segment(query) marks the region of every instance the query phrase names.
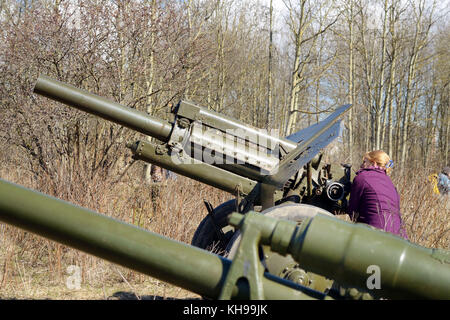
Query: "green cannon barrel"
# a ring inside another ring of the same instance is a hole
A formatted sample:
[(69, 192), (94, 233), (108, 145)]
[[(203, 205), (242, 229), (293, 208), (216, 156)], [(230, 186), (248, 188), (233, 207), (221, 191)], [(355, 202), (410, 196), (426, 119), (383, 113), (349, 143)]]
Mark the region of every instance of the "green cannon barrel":
[(400, 299), (450, 299), (450, 252), (442, 249), (430, 249), (412, 243), (401, 238), (360, 223), (354, 224), (336, 218), (318, 214), (312, 218), (305, 219), (299, 227), (295, 222), (277, 219), (250, 212), (245, 215), (233, 214), (230, 219), (230, 223), (235, 226), (240, 226), (244, 223), (249, 224), (261, 231), (261, 241), (271, 246), (272, 251), (282, 254), (290, 254), (304, 269), (327, 277), (336, 281), (341, 284), (368, 292), (376, 297)]
[[(341, 282), (367, 289), (376, 296), (388, 298), (437, 299), (450, 299), (450, 252), (442, 249), (431, 249), (420, 246), (386, 232), (381, 231), (363, 224), (352, 224), (335, 218), (322, 215), (318, 215), (306, 223), (303, 228), (299, 228), (292, 240), (290, 250), (294, 258), (298, 261), (304, 261), (305, 268), (313, 270)], [(379, 280), (378, 285), (376, 280), (377, 276)]]
[[(231, 264), (230, 260), (189, 245), (176, 241), (72, 204), (0, 179), (0, 220), (7, 223), (118, 264), (181, 287), (204, 296), (212, 298), (219, 298), (220, 292)], [(283, 280), (266, 275), (263, 279), (263, 285), (266, 299), (312, 299), (323, 298), (305, 287), (304, 291), (287, 286)], [(248, 288), (244, 285), (240, 284), (234, 287), (232, 298), (248, 298)]]
[(108, 100), (84, 90), (75, 87), (50, 78), (46, 76), (40, 75), (35, 85), (34, 92), (78, 109), (98, 116), (142, 133), (156, 138), (162, 141), (167, 142), (172, 129), (172, 125), (165, 121), (151, 116), (146, 113), (122, 105)]
[(242, 194), (247, 195), (254, 189), (257, 184), (256, 181), (251, 180), (244, 177), (211, 165), (204, 163), (192, 158), (187, 158), (186, 163), (179, 161), (179, 163), (174, 162), (171, 156), (166, 153), (158, 153), (157, 146), (147, 142), (139, 141), (128, 146), (134, 154), (134, 158), (155, 164), (161, 167), (190, 178), (223, 190), (232, 194), (236, 194), (239, 189)]

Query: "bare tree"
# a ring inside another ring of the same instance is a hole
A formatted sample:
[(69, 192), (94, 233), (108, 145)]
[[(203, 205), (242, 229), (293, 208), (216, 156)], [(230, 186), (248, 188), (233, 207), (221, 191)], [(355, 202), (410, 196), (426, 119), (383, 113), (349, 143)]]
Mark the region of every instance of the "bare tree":
[[(335, 24), (338, 18), (337, 15), (330, 21), (325, 21), (333, 12), (334, 7), (330, 1), (324, 1), (318, 4), (315, 8), (310, 0), (300, 0), (297, 7), (289, 0), (282, 0), (289, 12), (289, 18), (287, 22), (291, 33), (295, 51), (293, 65), (291, 75), (292, 75), (290, 92), (289, 111), (285, 133), (286, 135), (293, 132), (298, 121), (298, 117), (299, 113), (308, 111), (299, 109), (300, 99), (301, 101), (300, 93), (308, 87), (312, 81), (304, 76), (309, 64), (311, 63), (311, 55), (319, 35), (325, 33), (331, 26)], [(323, 15), (324, 19), (318, 19), (315, 13), (319, 15)]]

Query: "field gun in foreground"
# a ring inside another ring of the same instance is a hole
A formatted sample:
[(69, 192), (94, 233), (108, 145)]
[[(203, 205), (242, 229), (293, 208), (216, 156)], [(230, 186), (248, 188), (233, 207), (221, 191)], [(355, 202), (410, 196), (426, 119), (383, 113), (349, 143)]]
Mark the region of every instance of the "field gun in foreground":
[[(330, 291), (326, 294), (267, 273), (258, 256), (260, 244), (268, 245), (272, 251), (284, 255), (289, 254), (305, 269), (335, 279), (340, 283), (369, 293), (373, 296), (388, 298), (450, 299), (450, 251), (420, 247), (393, 235), (359, 224), (354, 224), (321, 214), (306, 219), (299, 225), (291, 221), (269, 217), (259, 213), (249, 212), (244, 215), (233, 212), (228, 221), (242, 232), (242, 238), (233, 261), (209, 252), (162, 236), (49, 196), (0, 179), (0, 221), (7, 223), (170, 283), (212, 299), (326, 299), (339, 298), (336, 292)], [(367, 269), (375, 264), (381, 271), (378, 286), (369, 289)]]

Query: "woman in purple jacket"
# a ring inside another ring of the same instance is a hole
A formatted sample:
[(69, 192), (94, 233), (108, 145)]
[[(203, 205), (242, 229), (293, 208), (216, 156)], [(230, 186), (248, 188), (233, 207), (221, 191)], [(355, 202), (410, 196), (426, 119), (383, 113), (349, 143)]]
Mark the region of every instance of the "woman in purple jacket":
[(357, 172), (352, 184), (348, 209), (347, 213), (358, 222), (366, 223), (374, 227), (403, 237), (407, 240), (407, 236), (402, 227), (402, 223), (400, 213), (400, 200), (399, 195), (388, 174), (393, 162), (385, 152), (377, 149), (376, 151), (368, 152), (364, 155), (361, 167)]

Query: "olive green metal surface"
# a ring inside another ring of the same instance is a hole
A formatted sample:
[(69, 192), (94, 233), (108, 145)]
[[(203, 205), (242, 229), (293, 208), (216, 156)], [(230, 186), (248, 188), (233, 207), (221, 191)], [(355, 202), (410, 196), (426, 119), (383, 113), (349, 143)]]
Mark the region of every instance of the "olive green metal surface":
[(243, 138), (253, 143), (259, 144), (262, 140), (267, 142), (266, 147), (279, 145), (286, 151), (290, 151), (296, 148), (297, 144), (290, 140), (283, 138), (276, 137), (265, 131), (244, 123), (220, 113), (205, 108), (188, 101), (181, 101), (177, 107), (177, 115), (195, 121), (199, 121), (206, 125), (223, 131), (227, 131), (231, 130), (243, 134)]
[(318, 154), (320, 150), (324, 148), (336, 138), (339, 136), (341, 119), (346, 112), (350, 109), (351, 105), (345, 105), (336, 109), (336, 111), (320, 122), (299, 132), (302, 136), (302, 138), (295, 138), (301, 140), (297, 147), (286, 155), (277, 168), (272, 174), (267, 175), (263, 182), (281, 188), (292, 175), (296, 173), (301, 168), (310, 161)]
[(167, 122), (151, 116), (148, 114), (116, 103), (89, 92), (50, 78), (42, 74), (37, 80), (34, 90), (34, 92), (78, 109), (98, 116), (142, 133), (156, 138), (162, 141), (167, 141), (172, 129), (172, 125)]
[[(319, 215), (306, 222), (302, 229), (298, 229), (291, 243), (290, 250), (295, 259), (302, 261), (305, 268), (327, 276), (341, 283), (367, 290), (367, 281), (374, 267), (380, 271), (380, 289), (369, 290), (371, 294), (377, 297), (393, 298), (450, 299), (450, 252), (438, 249), (430, 249), (412, 243), (389, 233), (381, 231), (364, 224), (352, 224), (335, 218)], [(447, 260), (436, 258), (437, 253)]]
[[(186, 289), (207, 297), (218, 298), (227, 273), (230, 267), (231, 261), (214, 254), (156, 234), (49, 196), (0, 179), (0, 220), (7, 223), (75, 248)], [(262, 280), (262, 285), (265, 299), (314, 299), (314, 297), (301, 291), (285, 285), (282, 279), (270, 277), (266, 273)], [(235, 298), (249, 298), (248, 287), (239, 284), (233, 288), (231, 296)]]
[(215, 187), (235, 195), (239, 189), (241, 194), (248, 195), (253, 189), (257, 185), (256, 181), (251, 180), (220, 168), (202, 162), (191, 158), (185, 158), (186, 163), (174, 162), (173, 159), (177, 159), (176, 156), (172, 156), (165, 152), (157, 153), (157, 146), (150, 143), (142, 141), (139, 141), (129, 146), (133, 153), (135, 158), (141, 160), (154, 164), (182, 175)]
[[(340, 284), (356, 288), (367, 292), (376, 297), (400, 299), (450, 299), (450, 251), (438, 249), (430, 249), (416, 245), (399, 237), (363, 224), (354, 224), (320, 214), (307, 219), (298, 226), (293, 222), (275, 219), (258, 214), (250, 212), (244, 216), (234, 213), (230, 216), (230, 224), (237, 227), (241, 226), (245, 220), (250, 220), (261, 229), (261, 242), (270, 245), (272, 251), (282, 254), (290, 254), (305, 270), (320, 274), (336, 281)], [(375, 269), (379, 271), (379, 288), (369, 288), (368, 281)]]

